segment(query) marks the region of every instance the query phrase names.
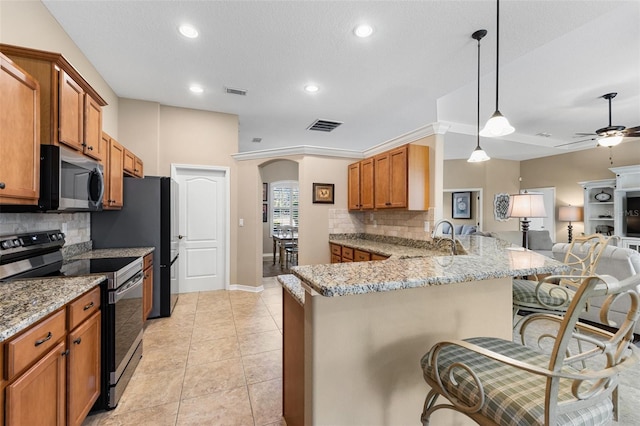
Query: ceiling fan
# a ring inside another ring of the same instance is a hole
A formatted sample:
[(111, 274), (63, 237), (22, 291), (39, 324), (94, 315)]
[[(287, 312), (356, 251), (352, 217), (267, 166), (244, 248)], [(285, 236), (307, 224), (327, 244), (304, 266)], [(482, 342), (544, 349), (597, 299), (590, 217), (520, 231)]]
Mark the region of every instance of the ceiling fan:
[[(624, 127), (626, 126), (616, 126), (612, 125), (612, 110), (611, 103), (612, 99), (616, 97), (617, 93), (615, 92), (611, 92), (600, 97), (608, 100), (609, 106), (609, 126), (601, 128), (595, 131), (595, 133), (576, 133), (577, 136), (593, 136), (595, 137), (586, 140), (597, 140), (598, 145), (609, 147), (617, 145), (621, 142), (624, 137), (640, 137), (640, 126), (629, 128)], [(581, 141), (573, 142), (574, 143), (585, 142)]]

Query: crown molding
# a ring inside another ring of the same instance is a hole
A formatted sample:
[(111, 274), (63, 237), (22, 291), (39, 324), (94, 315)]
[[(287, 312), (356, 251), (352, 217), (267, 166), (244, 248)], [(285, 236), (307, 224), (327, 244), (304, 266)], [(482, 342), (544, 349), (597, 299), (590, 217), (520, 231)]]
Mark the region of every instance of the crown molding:
[(364, 151), (364, 157), (369, 157), (403, 145), (407, 144), (426, 137), (438, 134), (446, 134), (450, 127), (450, 123), (436, 122), (424, 126), (377, 145)]
[(334, 148), (327, 148), (314, 146), (303, 145), (298, 146), (279, 148), (239, 153), (231, 155), (232, 158), (238, 161), (242, 161), (260, 159), (291, 156), (302, 155), (312, 155), (329, 157), (350, 158), (359, 159), (364, 158), (362, 151), (349, 150)]

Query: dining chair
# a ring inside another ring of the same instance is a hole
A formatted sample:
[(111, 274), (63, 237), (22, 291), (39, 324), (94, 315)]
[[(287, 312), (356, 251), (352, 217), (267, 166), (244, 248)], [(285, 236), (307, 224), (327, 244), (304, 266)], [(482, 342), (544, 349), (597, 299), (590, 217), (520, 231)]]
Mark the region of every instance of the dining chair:
[(285, 251), (285, 268), (289, 270), (289, 264), (295, 262), (297, 265), (298, 253), (298, 249), (297, 228), (290, 228), (288, 231), (284, 249)]
[(520, 311), (562, 314), (566, 311), (575, 294), (576, 288), (580, 285), (582, 277), (594, 275), (602, 254), (610, 239), (600, 234), (587, 235), (574, 238), (564, 258), (564, 262), (571, 269), (554, 282), (523, 279), (517, 278), (513, 280), (513, 317), (514, 329), (518, 326), (517, 316)]
[[(632, 343), (634, 325), (640, 315), (640, 297), (636, 288), (640, 283), (640, 274), (620, 281), (611, 276), (548, 276), (542, 281), (550, 284), (560, 279), (569, 279), (581, 282), (563, 316), (544, 313), (534, 313), (526, 317), (521, 327), (522, 341), (518, 342), (491, 337), (478, 337), (436, 343), (420, 360), (424, 378), (431, 388), (424, 403), (421, 419), (423, 426), (429, 425), (432, 414), (440, 409), (450, 409), (462, 413), (482, 425), (605, 425), (618, 418), (618, 387), (621, 374), (639, 361), (640, 350)], [(580, 323), (578, 317), (590, 297), (606, 296), (605, 312), (615, 299), (628, 299), (628, 308), (619, 329), (614, 333)], [(447, 400), (438, 404), (439, 396)]]

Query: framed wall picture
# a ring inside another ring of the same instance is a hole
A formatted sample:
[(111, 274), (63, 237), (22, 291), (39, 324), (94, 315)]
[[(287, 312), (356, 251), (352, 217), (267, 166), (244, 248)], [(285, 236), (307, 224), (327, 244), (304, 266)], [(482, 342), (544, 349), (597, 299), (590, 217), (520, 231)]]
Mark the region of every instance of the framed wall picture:
[(313, 183), (313, 203), (319, 203), (334, 204), (334, 184), (320, 183)]
[(263, 183), (263, 189), (262, 200), (263, 202), (267, 202), (268, 200), (268, 183)]
[(452, 219), (471, 219), (471, 192), (452, 192)]
[(266, 204), (263, 204), (262, 215), (262, 222), (265, 223), (268, 221), (268, 204), (264, 203)]
[(510, 197), (509, 194), (503, 193), (499, 193), (494, 195), (494, 219), (497, 221), (505, 221), (509, 220), (508, 213), (509, 201)]

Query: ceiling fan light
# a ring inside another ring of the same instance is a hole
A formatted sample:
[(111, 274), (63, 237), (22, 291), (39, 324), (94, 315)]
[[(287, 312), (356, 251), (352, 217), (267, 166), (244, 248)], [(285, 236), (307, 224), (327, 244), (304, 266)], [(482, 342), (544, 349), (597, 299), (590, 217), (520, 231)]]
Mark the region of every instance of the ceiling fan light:
[(487, 137), (498, 137), (508, 135), (514, 132), (515, 128), (511, 126), (507, 118), (502, 115), (497, 109), (480, 132), (480, 136)]
[(602, 138), (598, 139), (598, 144), (602, 146), (609, 147), (615, 146), (622, 142), (623, 136), (619, 135), (612, 135), (610, 136), (606, 136)]
[(477, 162), (481, 162), (490, 160), (490, 158), (482, 148), (478, 145), (471, 155), (467, 161), (473, 163)]

